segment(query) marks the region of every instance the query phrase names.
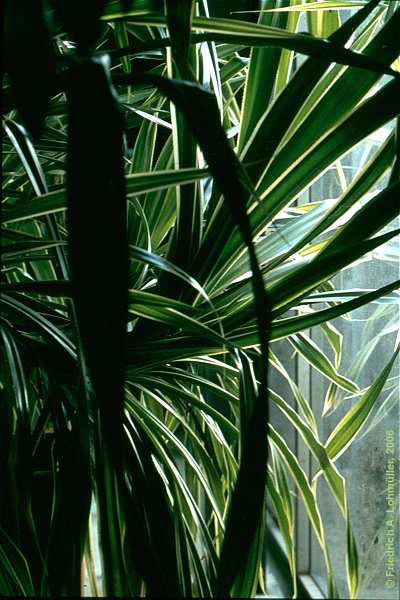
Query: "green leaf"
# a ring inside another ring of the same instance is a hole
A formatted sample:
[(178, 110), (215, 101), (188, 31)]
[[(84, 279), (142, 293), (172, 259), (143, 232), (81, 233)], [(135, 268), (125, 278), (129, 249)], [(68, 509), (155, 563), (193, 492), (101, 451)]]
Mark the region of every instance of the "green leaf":
[(400, 232), (396, 230), (385, 234), (381, 235), (364, 242), (353, 245), (321, 258), (318, 256), (308, 264), (296, 269), (283, 280), (272, 286), (269, 291), (273, 300), (277, 315), (284, 312), (309, 291), (315, 288), (319, 284), (328, 279), (341, 269), (373, 249), (378, 246), (385, 243)]
[(193, 0), (186, 0), (182, 3), (178, 4), (172, 0), (165, 0), (166, 18), (171, 41), (172, 55), (175, 62), (183, 79), (190, 79), (194, 76), (191, 75), (188, 60), (192, 17), (194, 6)]
[[(244, 160), (255, 161), (259, 158), (261, 151), (265, 156), (265, 164), (277, 148), (290, 123), (299, 113), (303, 103), (315, 85), (328, 69), (329, 63), (322, 62), (315, 58), (309, 58), (296, 72), (282, 92), (278, 100), (262, 114), (256, 126), (247, 139), (241, 156)], [(344, 45), (348, 40), (356, 27), (365, 19), (379, 0), (374, 0), (358, 13), (350, 18), (336, 33), (332, 34), (332, 38), (336, 43)], [(253, 167), (256, 173), (263, 169), (260, 164)], [(264, 141), (266, 139), (270, 140), (266, 150)]]
[(347, 247), (355, 243), (363, 241), (376, 233), (386, 225), (392, 221), (399, 212), (398, 202), (398, 198), (400, 191), (400, 183), (393, 183), (392, 185), (384, 189), (381, 193), (377, 194), (358, 211), (355, 216), (351, 218), (341, 230), (337, 232), (319, 254), (320, 258), (335, 254), (337, 248)]
[[(208, 18), (195, 16), (192, 20), (192, 29), (211, 33), (210, 39), (222, 43), (231, 43), (246, 46), (276, 46), (335, 62), (384, 73), (390, 74), (397, 78), (397, 73), (376, 60), (351, 51), (326, 40), (321, 40), (305, 34), (288, 33), (278, 28), (244, 21), (216, 18)], [(136, 16), (134, 20), (135, 24), (158, 26), (165, 26), (167, 20), (161, 15), (150, 14), (142, 17)], [(129, 10), (124, 15), (114, 14), (104, 14), (102, 19), (108, 21), (116, 20), (121, 18), (126, 20), (129, 15)]]
[[(357, 297), (324, 310), (314, 312), (310, 314), (282, 319), (273, 322), (271, 332), (271, 340), (280, 339), (297, 332), (320, 324), (347, 313), (358, 308), (383, 296), (400, 287), (400, 279), (375, 291), (360, 293)], [(316, 297), (314, 301), (319, 302), (325, 299), (325, 297)]]
[[(281, 54), (281, 48), (252, 48), (250, 56), (250, 62), (248, 67), (241, 111), (240, 129), (238, 143), (238, 150), (240, 151), (262, 115), (272, 100), (275, 81), (278, 76), (278, 67)], [(287, 23), (287, 18), (284, 14), (277, 18), (270, 14), (266, 13), (260, 12), (258, 23), (265, 26), (276, 26), (284, 30)], [(281, 2), (273, 2), (279, 6)], [(266, 5), (271, 5), (270, 1)]]
[(272, 12), (305, 11), (329, 11), (333, 9), (338, 9), (361, 8), (365, 6), (365, 2), (346, 0), (345, 2), (336, 0), (319, 0), (314, 2), (309, 2), (306, 4), (297, 5), (271, 9), (266, 9)]
[(337, 598), (338, 596), (332, 567), (326, 542), (323, 524), (313, 489), (311, 487), (303, 470), (300, 466), (296, 457), (288, 447), (284, 440), (273, 427), (269, 424), (269, 436), (271, 441), (277, 449), (286, 463), (295, 483), (299, 493), (301, 496), (312, 526), (323, 553), (327, 570), (330, 595), (331, 598)]
[[(356, 176), (346, 190), (330, 208), (324, 212), (323, 217), (315, 223), (314, 217), (318, 217), (318, 209), (317, 208), (305, 215), (302, 219), (300, 223), (295, 223), (293, 227), (301, 234), (301, 226), (306, 227), (309, 221), (315, 225), (307, 229), (291, 249), (286, 251), (273, 262), (276, 266), (299, 250), (326, 230), (349, 210), (363, 197), (382, 176), (389, 167), (393, 159), (395, 151), (394, 136), (390, 135), (384, 143), (360, 172)], [(286, 229), (285, 236), (293, 239), (289, 225)], [(319, 207), (323, 208), (323, 204)]]
[(367, 420), (382, 390), (383, 386), (387, 379), (400, 349), (399, 345), (390, 360), (377, 378), (358, 401), (347, 413), (341, 420), (330, 435), (326, 443), (326, 448), (330, 458), (336, 460), (345, 450), (356, 436)]
[(37, 329), (51, 339), (51, 338), (59, 344), (71, 357), (76, 358), (76, 352), (73, 344), (69, 338), (59, 329), (52, 324), (52, 323), (36, 312), (32, 310), (21, 302), (5, 294), (4, 293), (0, 301), (8, 309), (15, 313), (13, 314), (21, 315), (25, 318)]
[[(20, 125), (9, 119), (4, 119), (4, 128), (14, 147), (28, 176), (31, 184), (37, 196), (46, 194), (48, 190), (44, 173), (37, 154), (26, 132)], [(48, 235), (53, 241), (60, 241), (60, 236), (57, 223), (53, 214), (45, 214), (45, 222)], [(69, 272), (66, 260), (66, 256), (63, 248), (56, 246), (56, 253), (59, 268), (57, 274), (67, 278)]]
[(296, 350), (305, 357), (307, 361), (311, 363), (315, 368), (331, 381), (340, 387), (350, 392), (357, 393), (359, 390), (358, 386), (344, 376), (339, 374), (327, 357), (309, 337), (304, 334), (299, 333), (290, 336), (289, 340)]
[[(147, 193), (151, 191), (169, 188), (170, 186), (190, 183), (200, 178), (208, 176), (208, 171), (205, 169), (184, 169), (180, 170), (170, 170), (162, 172), (155, 172), (142, 174), (136, 173), (127, 177), (126, 182), (127, 197)], [(64, 190), (58, 190), (40, 196), (26, 204), (5, 210), (3, 216), (3, 222), (4, 224), (37, 217), (44, 215), (61, 211), (66, 209), (66, 202)]]
[(285, 544), (287, 556), (291, 571), (293, 586), (293, 595), (297, 595), (297, 573), (293, 540), (293, 532), (288, 513), (287, 507), (284, 503), (279, 493), (277, 488), (274, 484), (272, 474), (272, 469), (269, 468), (267, 483), (267, 491), (272, 501), (279, 526), (279, 529), (283, 537)]
[[(256, 187), (261, 198), (268, 198), (268, 213), (273, 216), (282, 208), (284, 200), (283, 195), (290, 188), (291, 199), (295, 198), (317, 174), (366, 136), (397, 115), (398, 109), (393, 97), (400, 88), (398, 81), (394, 81), (385, 86), (375, 94), (366, 100), (352, 113), (334, 129), (330, 131), (302, 155), (298, 153), (294, 163), (288, 165), (287, 169), (274, 170), (272, 163)], [(255, 220), (259, 222), (261, 214)], [(265, 222), (265, 214), (262, 218)]]
[(17, 547), (4, 530), (0, 527), (0, 562), (1, 566), (0, 573), (0, 591), (2, 595), (9, 596), (19, 595), (29, 597), (34, 596), (35, 593), (28, 565), (25, 558)]

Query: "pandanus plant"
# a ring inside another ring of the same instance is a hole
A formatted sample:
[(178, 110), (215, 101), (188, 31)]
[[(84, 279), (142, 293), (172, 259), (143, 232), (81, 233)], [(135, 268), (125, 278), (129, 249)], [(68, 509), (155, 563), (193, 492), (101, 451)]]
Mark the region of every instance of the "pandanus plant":
[[(357, 548), (348, 513), (345, 480), (334, 463), (364, 427), (387, 380), (399, 348), (370, 387), (359, 390), (304, 333), (382, 297), (391, 299), (399, 282), (345, 296), (331, 286), (332, 277), (393, 238), (397, 231), (387, 227), (398, 214), (399, 175), (398, 130), (393, 131), (333, 202), (297, 206), (298, 199), (330, 166), (372, 133), (398, 116), (400, 84), (398, 69), (400, 14), (397, 2), (329, 2), (331, 12), (316, 12), (316, 2), (264, 0), (254, 19), (215, 16), (213, 2), (131, 0), (73, 3), (62, 0), (39, 3), (9, 1), (6, 6), (5, 41), (3, 230), (1, 409), (0, 591), (9, 595), (81, 595), (83, 564), (93, 596), (99, 593), (93, 558), (93, 526), (89, 526), (91, 501), (96, 502), (103, 591), (106, 595), (173, 597), (249, 597), (264, 589), (263, 570), (266, 495), (285, 542), (294, 598), (298, 595), (291, 482), (297, 487), (326, 562), (330, 598), (339, 597), (316, 493), (319, 477), (325, 478), (342, 513), (347, 532), (347, 568), (349, 597), (356, 597), (359, 582)], [(352, 392), (357, 399), (326, 441), (322, 440), (311, 408), (274, 353), (274, 342), (285, 339), (337, 388)], [(268, 420), (272, 402), (302, 437), (318, 464), (312, 483), (280, 432)], [(269, 364), (287, 377), (296, 402), (295, 408), (268, 381)], [(310, 33), (298, 33), (299, 9), (308, 9)], [(341, 24), (339, 10), (346, 4), (359, 8)], [(371, 193), (388, 172), (390, 180), (379, 193)]]

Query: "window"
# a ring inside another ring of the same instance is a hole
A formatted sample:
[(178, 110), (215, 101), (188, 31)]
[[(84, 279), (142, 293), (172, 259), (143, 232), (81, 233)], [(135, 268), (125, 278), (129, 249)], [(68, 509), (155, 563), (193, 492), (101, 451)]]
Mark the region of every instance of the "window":
[[(395, 575), (399, 553), (398, 536), (393, 536), (393, 531), (398, 531), (398, 507), (394, 500), (399, 483), (398, 456), (399, 422), (398, 394), (399, 384), (399, 364), (395, 362), (388, 377), (373, 403), (373, 409), (356, 439), (342, 454), (335, 463), (346, 482), (347, 503), (352, 527), (357, 544), (359, 571), (359, 593), (360, 600), (371, 598), (398, 598), (399, 582)], [(363, 395), (362, 390), (373, 383), (391, 360), (395, 347), (399, 320), (398, 293), (391, 293), (378, 300), (334, 320), (322, 328), (316, 327), (304, 332), (305, 337), (319, 348), (338, 372), (356, 385), (360, 391), (353, 393), (336, 385), (317, 369), (317, 356), (312, 363), (286, 341), (278, 341), (273, 346), (274, 353), (297, 384), (316, 417), (320, 440), (325, 443), (336, 426)], [(353, 179), (389, 138), (394, 127), (393, 123), (376, 132), (323, 175), (298, 201), (299, 206), (335, 198), (344, 192)], [(299, 575), (312, 597), (329, 597), (325, 559), (301, 498), (292, 485), (296, 525), (296, 558)], [(350, 296), (351, 290), (380, 288), (399, 277), (399, 242), (391, 240), (348, 268), (332, 281), (334, 289)], [(346, 526), (336, 501), (324, 478), (319, 477), (316, 495), (340, 597), (349, 598), (346, 579)], [(317, 462), (297, 431), (277, 407), (272, 405), (272, 424), (284, 437), (310, 481), (317, 471)], [(274, 368), (271, 374), (271, 386), (295, 409), (296, 403), (288, 381)], [(279, 582), (272, 572), (268, 592), (279, 598)], [(377, 194), (388, 183), (388, 171), (372, 192)], [(327, 304), (314, 303), (312, 309), (326, 309)], [(330, 299), (326, 285), (325, 299), (334, 302), (335, 294)], [(399, 224), (391, 223), (386, 230), (394, 229)]]

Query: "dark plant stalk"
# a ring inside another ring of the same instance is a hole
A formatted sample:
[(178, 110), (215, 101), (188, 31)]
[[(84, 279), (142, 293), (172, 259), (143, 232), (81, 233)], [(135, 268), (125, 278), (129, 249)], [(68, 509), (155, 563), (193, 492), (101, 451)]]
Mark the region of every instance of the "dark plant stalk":
[[(105, 545), (113, 557), (112, 564), (104, 565), (110, 594), (123, 590), (122, 576), (115, 572), (122, 568), (121, 541), (118, 537), (116, 489), (123, 462), (122, 439), (123, 391), (125, 360), (125, 340), (127, 316), (127, 292), (128, 260), (126, 232), (126, 206), (123, 164), (123, 119), (110, 83), (106, 59), (75, 58), (70, 68), (68, 94), (69, 124), (67, 188), (69, 235), (69, 251), (73, 294), (82, 346), (94, 393), (94, 417), (97, 424), (95, 433), (98, 480), (101, 489), (98, 497), (104, 505), (101, 509)], [(107, 502), (111, 508), (116, 520), (112, 523), (105, 516)], [(93, 290), (98, 290), (99, 299), (94, 307), (92, 300)], [(110, 277), (113, 282), (112, 286), (103, 284)], [(94, 89), (97, 93), (96, 102), (92, 101)]]

